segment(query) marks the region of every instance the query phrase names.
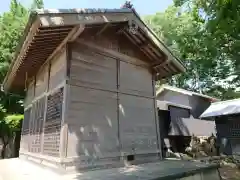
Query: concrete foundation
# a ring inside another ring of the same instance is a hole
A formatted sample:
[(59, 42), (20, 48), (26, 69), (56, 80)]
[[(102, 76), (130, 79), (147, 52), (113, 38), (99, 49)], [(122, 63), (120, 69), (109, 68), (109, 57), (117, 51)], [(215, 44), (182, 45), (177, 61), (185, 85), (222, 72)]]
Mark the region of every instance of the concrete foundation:
[(96, 179), (101, 180), (112, 180), (116, 179), (133, 180), (148, 180), (152, 179), (165, 180), (173, 180), (177, 179), (186, 180), (220, 180), (220, 178), (217, 165), (212, 165), (187, 161), (169, 160), (162, 161), (154, 163), (148, 163), (140, 165), (133, 165), (121, 168), (113, 168), (109, 169), (99, 170), (90, 171), (82, 173), (79, 172), (65, 173), (51, 169), (33, 162), (22, 159), (8, 159), (0, 161), (0, 180), (43, 180), (56, 180), (92, 180)]

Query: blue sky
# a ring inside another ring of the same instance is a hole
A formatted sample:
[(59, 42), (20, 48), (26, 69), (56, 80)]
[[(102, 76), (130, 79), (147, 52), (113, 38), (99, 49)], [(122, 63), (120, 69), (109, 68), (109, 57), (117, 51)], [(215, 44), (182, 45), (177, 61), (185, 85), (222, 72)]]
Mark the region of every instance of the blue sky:
[[(124, 0), (44, 0), (45, 9), (46, 8), (118, 8), (126, 1)], [(138, 13), (142, 15), (153, 14), (160, 11), (164, 11), (167, 7), (173, 3), (172, 0), (131, 0), (134, 5), (134, 6)], [(2, 13), (8, 10), (9, 8), (10, 0), (2, 0), (0, 7), (0, 13)], [(31, 2), (31, 0), (18, 0), (21, 2), (28, 7)]]

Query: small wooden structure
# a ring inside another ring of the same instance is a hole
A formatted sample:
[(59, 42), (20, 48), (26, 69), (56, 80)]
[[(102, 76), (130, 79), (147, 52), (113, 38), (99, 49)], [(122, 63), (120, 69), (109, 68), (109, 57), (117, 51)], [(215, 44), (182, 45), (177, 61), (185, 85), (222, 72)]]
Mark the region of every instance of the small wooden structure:
[(135, 12), (129, 9), (116, 9), (112, 10), (102, 9), (70, 9), (65, 10), (39, 10), (31, 13), (23, 38), (19, 46), (14, 59), (10, 67), (4, 82), (4, 90), (17, 92), (26, 89), (26, 96), (24, 104), (25, 109), (20, 152), (20, 156), (51, 166), (61, 167), (65, 169), (90, 169), (94, 168), (122, 166), (124, 162), (147, 162), (161, 159), (161, 143), (156, 108), (155, 81), (184, 71), (184, 67), (144, 23)]
[(193, 134), (196, 136), (204, 138), (210, 137), (212, 134), (216, 134), (214, 121), (202, 119), (200, 119), (200, 115), (210, 106), (212, 102), (219, 101), (212, 97), (205, 95), (167, 85), (163, 84), (157, 91), (157, 95), (156, 95), (161, 136), (163, 145), (162, 146), (163, 149), (170, 148), (174, 152), (178, 152), (185, 153), (185, 149), (189, 146), (190, 141)]
[(201, 116), (203, 118), (208, 118), (215, 121), (217, 134), (217, 139), (221, 153), (228, 155), (237, 155), (239, 159), (240, 151), (240, 99), (234, 99), (232, 100), (223, 101), (212, 103), (210, 107), (203, 112)]

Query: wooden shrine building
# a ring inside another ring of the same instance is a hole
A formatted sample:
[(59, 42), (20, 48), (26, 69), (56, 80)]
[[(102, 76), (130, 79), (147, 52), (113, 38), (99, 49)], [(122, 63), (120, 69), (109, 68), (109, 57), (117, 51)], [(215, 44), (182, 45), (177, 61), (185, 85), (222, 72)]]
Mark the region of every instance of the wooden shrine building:
[(184, 71), (183, 65), (164, 45), (144, 23), (133, 9), (116, 9), (112, 10), (102, 9), (67, 9), (65, 10), (38, 10), (31, 13), (23, 36), (3, 84), (4, 91), (17, 93), (25, 90), (26, 94), (24, 105), (25, 109), (20, 152), (20, 157), (24, 157), (46, 165), (68, 169), (90, 169), (102, 167), (115, 167), (123, 166), (125, 162), (139, 163), (144, 162), (149, 162), (161, 159), (161, 143), (156, 108), (155, 81)]

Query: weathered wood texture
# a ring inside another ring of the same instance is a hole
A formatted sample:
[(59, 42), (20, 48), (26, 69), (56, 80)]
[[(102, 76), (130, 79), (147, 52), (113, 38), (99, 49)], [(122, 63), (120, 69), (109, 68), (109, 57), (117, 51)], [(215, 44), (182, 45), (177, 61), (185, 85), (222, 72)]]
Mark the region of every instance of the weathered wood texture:
[(235, 114), (237, 115), (231, 115), (219, 117), (215, 119), (216, 128), (217, 134), (217, 140), (219, 144), (220, 148), (220, 152), (229, 155), (239, 155), (240, 145), (239, 146), (240, 139), (240, 135), (239, 131), (240, 125), (239, 121), (240, 119), (240, 114)]
[(30, 129), (29, 147), (29, 152), (38, 153), (42, 152), (41, 151), (41, 142), (42, 140), (41, 135), (43, 131), (44, 112), (45, 106), (45, 97), (43, 97), (39, 99), (32, 104), (30, 120), (30, 126), (29, 131)]
[(150, 97), (153, 97), (152, 75), (149, 71), (148, 69), (128, 63), (124, 62), (120, 62), (120, 69), (119, 76), (120, 82), (119, 90), (121, 93), (125, 93), (134, 95)]
[(68, 125), (69, 129), (68, 146), (67, 156), (70, 157), (79, 156), (88, 158), (92, 160), (99, 158), (104, 158), (120, 156), (118, 145), (118, 139), (117, 135), (118, 131), (117, 112), (117, 98), (116, 93), (109, 92), (105, 91), (72, 86), (71, 85), (70, 92), (70, 100)]
[[(61, 53), (49, 62), (50, 66), (41, 71), (48, 73), (43, 76), (39, 72), (36, 78), (36, 87), (35, 91), (39, 97), (33, 97), (34, 101), (40, 97), (47, 97), (45, 105), (41, 153), (52, 156), (61, 157), (67, 168), (75, 164), (79, 164), (80, 167), (85, 168), (100, 166), (115, 165), (122, 160), (126, 160), (128, 155), (134, 155), (134, 160), (152, 161), (157, 159), (159, 150), (158, 143), (158, 137), (156, 129), (155, 104), (155, 96), (152, 69), (150, 68), (151, 64), (151, 60), (145, 60), (148, 58), (143, 54), (139, 48), (132, 44), (121, 33), (113, 35), (109, 32), (105, 30), (95, 39), (88, 38), (88, 35), (83, 33), (80, 38), (68, 45), (67, 53), (64, 48)], [(114, 53), (106, 54), (102, 47), (124, 55), (115, 57)], [(88, 47), (82, 42), (93, 43), (99, 47), (98, 50)], [(67, 78), (67, 84), (59, 87)], [(63, 87), (68, 89), (58, 91)], [(66, 134), (59, 135), (61, 132)], [(65, 130), (61, 131), (64, 126)], [(45, 78), (48, 83), (45, 83)]]
[(35, 91), (35, 97), (39, 97), (41, 95), (46, 91), (48, 84), (48, 66), (49, 65), (45, 64), (38, 74), (36, 76)]
[(112, 58), (104, 56), (83, 48), (76, 43), (71, 45), (72, 52), (70, 65), (71, 63), (70, 72), (70, 79), (69, 83), (71, 84), (69, 92), (69, 101), (67, 110), (68, 117), (65, 122), (68, 123), (69, 131), (67, 154), (68, 157), (81, 156), (96, 158), (102, 158), (120, 156), (118, 145), (118, 140), (117, 133), (118, 135), (117, 106), (117, 77), (116, 75), (117, 71), (116, 60)]
[(21, 138), (20, 149), (21, 152), (28, 151), (29, 141), (29, 130), (30, 126), (29, 128), (30, 118), (31, 112), (31, 108), (27, 108), (29, 109), (25, 110), (24, 115), (24, 120), (22, 124)]
[(116, 75), (117, 71), (116, 60), (112, 58), (108, 57), (102, 55), (92, 51), (89, 49), (78, 44), (79, 43), (75, 43), (71, 45), (72, 53), (71, 57), (72, 57), (71, 61), (70, 74), (70, 82), (75, 85), (80, 86), (94, 88), (107, 90), (116, 91), (117, 87), (117, 80)]
[(44, 126), (44, 136), (43, 153), (47, 155), (55, 156), (59, 156), (60, 144), (60, 133), (62, 117), (63, 95), (63, 88), (60, 89), (47, 97), (47, 109), (45, 121)]
[(137, 97), (136, 96), (120, 94), (119, 96), (120, 100), (119, 104), (120, 118), (119, 116), (120, 126), (120, 138), (122, 146), (122, 152), (129, 154), (145, 154), (157, 152), (157, 139), (155, 123), (155, 114), (153, 106), (154, 100), (149, 98)]
[(28, 86), (26, 93), (26, 96), (24, 102), (24, 106), (26, 107), (31, 104), (34, 98), (34, 82), (31, 82)]
[[(66, 110), (68, 115), (65, 120), (68, 125), (69, 130), (68, 139), (67, 158), (79, 157), (91, 166), (97, 165), (99, 160), (109, 158), (114, 158), (122, 156), (133, 155), (138, 159), (156, 159), (158, 150), (157, 143), (157, 139), (154, 103), (154, 95), (151, 70), (147, 68), (146, 63), (140, 59), (129, 63), (127, 59), (119, 59), (112, 56), (106, 55), (102, 52), (96, 51), (81, 44), (78, 40), (71, 45), (70, 66), (70, 75), (68, 83), (70, 85), (69, 104)], [(119, 52), (119, 42), (108, 47)], [(102, 39), (103, 44), (112, 43), (109, 39)], [(129, 47), (129, 51), (135, 53), (140, 51)], [(100, 43), (96, 40), (95, 44)]]
[(61, 53), (57, 54), (51, 62), (51, 66), (49, 78), (49, 90), (51, 90), (55, 88), (65, 80), (66, 76), (66, 51), (64, 48), (63, 51)]
[[(93, 34), (95, 34), (101, 31), (103, 27), (89, 29), (88, 31), (84, 31), (79, 39), (79, 40), (83, 40), (85, 42), (92, 43), (103, 48), (110, 49), (133, 58), (131, 62), (128, 63), (132, 63), (137, 65), (150, 66), (153, 61), (152, 59), (145, 55), (141, 49), (130, 41), (129, 40), (126, 36), (116, 25), (116, 27), (112, 26), (114, 27), (108, 28), (101, 33), (101, 35), (97, 36), (93, 36)], [(144, 45), (145, 45), (141, 40), (137, 43)]]
[(21, 144), (21, 152), (26, 152), (49, 155), (54, 156), (59, 156), (59, 145), (60, 133), (62, 118), (63, 94), (63, 84), (66, 80), (66, 52), (63, 48), (56, 56), (48, 62), (43, 65), (40, 70), (36, 74), (35, 78), (29, 83), (25, 101), (25, 113), (26, 115), (23, 124), (23, 129)]

